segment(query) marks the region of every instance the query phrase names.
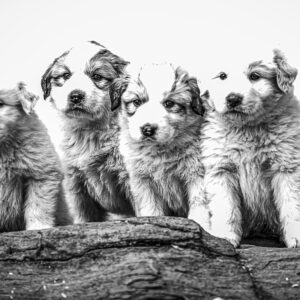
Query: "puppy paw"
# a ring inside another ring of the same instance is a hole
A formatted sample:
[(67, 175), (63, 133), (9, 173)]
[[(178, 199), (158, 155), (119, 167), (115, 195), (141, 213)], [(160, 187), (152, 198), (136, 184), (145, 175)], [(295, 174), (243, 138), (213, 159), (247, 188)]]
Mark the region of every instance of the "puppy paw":
[(229, 233), (223, 236), (219, 236), (217, 237), (222, 238), (228, 241), (229, 242), (236, 248), (239, 246), (241, 239), (238, 235), (233, 232), (229, 232)]
[(284, 231), (283, 239), (285, 243), (288, 248), (295, 248), (300, 247), (300, 222), (292, 222), (285, 226)]
[(236, 248), (239, 246), (241, 239), (241, 235), (240, 235), (235, 232), (231, 230), (225, 231), (226, 230), (219, 231), (221, 230), (215, 231), (217, 230), (211, 230), (209, 233), (217, 237), (225, 239), (228, 241)]
[(53, 227), (55, 227), (49, 224), (44, 224), (36, 222), (37, 223), (27, 224), (26, 226), (26, 230), (39, 230), (48, 229)]
[(210, 215), (210, 214), (209, 210), (204, 207), (197, 207), (190, 211), (189, 216), (188, 214), (188, 219), (192, 220), (199, 224), (205, 231), (209, 232), (211, 228)]
[(233, 248), (237, 248), (239, 246), (240, 242), (241, 239), (238, 237), (231, 238), (229, 237), (224, 237), (224, 239), (225, 239), (229, 242), (235, 247)]

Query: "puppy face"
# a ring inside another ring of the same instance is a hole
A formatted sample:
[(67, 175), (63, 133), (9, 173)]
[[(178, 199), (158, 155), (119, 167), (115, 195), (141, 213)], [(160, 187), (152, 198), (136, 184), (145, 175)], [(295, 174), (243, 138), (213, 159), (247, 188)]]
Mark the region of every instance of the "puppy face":
[(120, 116), (121, 128), (128, 131), (130, 137), (136, 141), (164, 143), (170, 142), (185, 132), (186, 128), (196, 123), (200, 124), (200, 120), (204, 112), (200, 96), (200, 92), (195, 78), (189, 77), (188, 73), (179, 68), (174, 70), (172, 66), (168, 64), (146, 66), (148, 67), (142, 68), (139, 74), (124, 82), (118, 81), (114, 83), (112, 97), (113, 104), (112, 107), (115, 108), (121, 100), (121, 114)]
[(0, 139), (8, 135), (13, 133), (12, 128), (16, 126), (17, 122), (18, 124), (26, 114), (30, 114), (35, 104), (38, 99), (38, 97), (26, 90), (24, 83), (18, 83), (17, 87), (13, 89), (4, 90), (0, 90)]
[(71, 118), (87, 118), (91, 119), (100, 118), (110, 111), (110, 107), (109, 88), (113, 80), (120, 76), (128, 63), (99, 44), (95, 42), (89, 42), (74, 48), (58, 57), (47, 70), (43, 76), (42, 81), (42, 86), (44, 93), (44, 98), (54, 102), (55, 106), (66, 115)]
[(280, 51), (274, 49), (273, 61), (269, 62), (260, 60), (251, 63), (242, 69), (234, 68), (236, 69), (221, 70), (210, 81), (208, 85), (208, 91), (203, 95), (214, 109), (228, 119), (244, 121), (249, 121), (257, 119), (275, 108), (280, 98), (292, 88), (292, 84), (297, 74), (297, 70), (288, 65), (284, 56)]

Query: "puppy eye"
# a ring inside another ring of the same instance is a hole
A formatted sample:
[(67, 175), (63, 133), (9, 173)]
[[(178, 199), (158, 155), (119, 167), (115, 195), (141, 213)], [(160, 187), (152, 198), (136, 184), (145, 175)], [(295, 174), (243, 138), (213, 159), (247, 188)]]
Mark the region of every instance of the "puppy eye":
[(138, 106), (142, 105), (142, 101), (139, 99), (137, 99), (133, 101), (133, 103), (135, 107), (140, 107)]
[(163, 104), (164, 107), (168, 109), (172, 108), (173, 106), (174, 108), (175, 103), (174, 102), (170, 100), (166, 100)]
[(66, 73), (62, 75), (62, 77), (65, 81), (66, 80), (70, 79), (71, 75), (71, 73)]
[(0, 107), (1, 109), (4, 105), (5, 104), (1, 101), (3, 100), (0, 100)]
[(222, 80), (223, 80), (227, 79), (228, 75), (224, 72), (220, 72), (218, 76), (217, 77), (221, 79)]
[(96, 73), (92, 75), (92, 79), (97, 82), (98, 81), (100, 81), (104, 78), (102, 76)]
[(260, 74), (256, 73), (258, 72), (254, 72), (249, 75), (249, 79), (252, 81), (256, 81), (260, 79), (261, 78)]

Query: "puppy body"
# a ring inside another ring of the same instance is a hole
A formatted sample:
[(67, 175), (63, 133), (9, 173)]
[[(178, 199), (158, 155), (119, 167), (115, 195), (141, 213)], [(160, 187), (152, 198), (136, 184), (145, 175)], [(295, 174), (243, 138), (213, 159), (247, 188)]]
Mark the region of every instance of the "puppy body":
[(45, 99), (53, 103), (62, 124), (62, 141), (61, 146), (66, 177), (64, 184), (67, 196), (67, 200), (75, 223), (80, 223), (106, 220), (113, 213), (125, 216), (133, 215), (130, 198), (131, 194), (127, 184), (128, 176), (118, 150), (118, 134), (117, 113), (111, 111), (111, 104), (109, 89), (112, 81), (122, 75), (126, 62), (103, 47), (93, 42), (89, 42), (79, 48), (75, 48), (56, 59), (43, 76), (42, 83)]
[(123, 217), (128, 216), (133, 214), (129, 200), (131, 195), (128, 183), (128, 174), (118, 150), (118, 135), (119, 129), (116, 116), (112, 114), (109, 120), (104, 120), (93, 122), (87, 122), (84, 127), (76, 122), (69, 122), (64, 129), (64, 135), (63, 148), (65, 155), (64, 161), (66, 168), (67, 179), (65, 185), (72, 214), (76, 223), (99, 221), (112, 218), (109, 213), (118, 214)]
[[(196, 79), (191, 77), (184, 71), (179, 68), (175, 71), (169, 64), (148, 66), (142, 69), (137, 78), (133, 77), (126, 84), (126, 90), (123, 89), (120, 118), (120, 151), (123, 155), (125, 164), (130, 176), (130, 182), (134, 200), (134, 206), (137, 216), (149, 216), (172, 215), (184, 217), (188, 216), (198, 222), (203, 212), (202, 183), (203, 170), (200, 159), (200, 149), (199, 138), (203, 111)], [(155, 128), (155, 133), (151, 135), (144, 126), (149, 126)]]
[(10, 90), (0, 90), (0, 127), (0, 231), (11, 231), (29, 229), (40, 229), (52, 227), (59, 224), (63, 225), (69, 220), (62, 210), (64, 205), (64, 201), (61, 187), (62, 177), (61, 167), (57, 156), (50, 142), (46, 129), (31, 108), (34, 104), (36, 97), (25, 89), (24, 84), (20, 84), (17, 88)]
[(298, 100), (293, 95), (292, 83), (297, 74), (295, 69), (289, 67), (281, 53), (275, 52), (274, 60), (271, 64), (260, 61), (251, 64), (239, 77), (245, 76), (245, 82), (239, 86), (234, 85), (234, 74), (230, 73), (223, 80), (219, 78), (221, 73), (214, 80), (213, 85), (205, 96), (212, 106), (202, 132), (202, 152), (205, 171), (204, 184), (211, 216), (207, 230), (214, 235), (228, 239), (235, 247), (239, 244), (241, 237), (255, 233), (280, 234), (288, 247), (300, 246), (300, 109)]

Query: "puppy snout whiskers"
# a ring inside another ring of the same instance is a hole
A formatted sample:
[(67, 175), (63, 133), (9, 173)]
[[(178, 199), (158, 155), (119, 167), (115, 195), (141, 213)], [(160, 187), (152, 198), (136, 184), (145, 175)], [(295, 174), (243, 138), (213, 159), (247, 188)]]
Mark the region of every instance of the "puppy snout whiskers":
[(153, 124), (145, 124), (145, 125), (141, 127), (141, 130), (144, 137), (151, 137), (156, 134), (157, 129), (157, 125)]
[(78, 104), (82, 103), (85, 98), (85, 92), (80, 90), (73, 90), (69, 95), (69, 101), (74, 104)]
[(243, 99), (243, 95), (242, 95), (238, 93), (230, 93), (228, 96), (227, 94), (226, 101), (228, 108), (232, 108), (236, 107), (241, 104)]

